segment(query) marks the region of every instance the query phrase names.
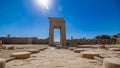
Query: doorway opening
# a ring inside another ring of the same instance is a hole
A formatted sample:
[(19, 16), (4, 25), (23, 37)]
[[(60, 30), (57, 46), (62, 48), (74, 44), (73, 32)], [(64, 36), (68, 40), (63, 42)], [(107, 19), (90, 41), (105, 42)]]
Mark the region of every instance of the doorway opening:
[(54, 45), (60, 45), (60, 29), (54, 29)]

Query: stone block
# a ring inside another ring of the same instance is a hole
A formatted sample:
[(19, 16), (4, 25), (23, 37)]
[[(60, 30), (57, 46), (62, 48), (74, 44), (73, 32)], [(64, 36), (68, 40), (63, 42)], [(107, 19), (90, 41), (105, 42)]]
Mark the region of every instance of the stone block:
[(86, 52), (81, 52), (82, 57), (90, 59), (94, 59), (94, 56), (98, 56), (99, 58), (99, 54), (96, 52), (92, 52), (84, 51)]
[(5, 62), (6, 64), (5, 59), (1, 58), (0, 58), (0, 68), (5, 68)]
[(78, 48), (80, 49), (74, 49), (74, 51), (75, 53), (79, 53), (84, 51), (86, 50), (82, 49)]
[(120, 48), (109, 48), (109, 50), (114, 51), (120, 51)]
[(40, 52), (40, 50), (38, 49), (29, 49), (28, 52), (30, 52), (32, 54)]
[(41, 51), (42, 51), (46, 50), (43, 48), (38, 49)]
[(46, 47), (42, 49), (47, 49), (47, 47)]
[(120, 68), (120, 58), (104, 58), (103, 63), (103, 68)]
[(7, 50), (14, 50), (16, 48), (14, 46), (11, 46), (7, 47)]
[(6, 46), (0, 46), (0, 50), (1, 49), (5, 50), (6, 48)]
[(69, 50), (73, 51), (73, 50), (77, 48), (75, 47), (69, 47)]
[(30, 52), (16, 52), (18, 53), (14, 53), (10, 56), (13, 57), (16, 59), (25, 59), (30, 58)]
[(105, 45), (102, 45), (98, 46), (98, 48), (102, 49), (106, 49)]

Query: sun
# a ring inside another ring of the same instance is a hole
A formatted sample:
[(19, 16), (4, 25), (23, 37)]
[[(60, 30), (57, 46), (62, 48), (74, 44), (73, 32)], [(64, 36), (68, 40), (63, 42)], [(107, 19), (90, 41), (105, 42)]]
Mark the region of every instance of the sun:
[(53, 0), (34, 0), (36, 5), (39, 7), (45, 8), (45, 9), (49, 10), (50, 9), (51, 1)]

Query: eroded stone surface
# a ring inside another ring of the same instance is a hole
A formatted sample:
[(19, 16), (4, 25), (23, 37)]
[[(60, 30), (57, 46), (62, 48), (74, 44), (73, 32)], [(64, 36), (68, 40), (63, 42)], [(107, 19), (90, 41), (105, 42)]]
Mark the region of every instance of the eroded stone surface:
[(15, 59), (25, 59), (30, 57), (30, 52), (16, 52), (18, 53), (14, 53), (10, 56), (17, 58)]
[(1, 49), (5, 50), (6, 48), (6, 46), (0, 46), (0, 50)]
[(7, 50), (14, 50), (16, 48), (14, 46), (11, 46), (7, 47)]
[(69, 47), (69, 50), (73, 51), (73, 50), (77, 48), (75, 47)]
[(31, 54), (36, 53), (40, 52), (40, 50), (38, 49), (29, 49), (28, 52), (33, 53)]
[(43, 51), (47, 49), (47, 48), (46, 46), (45, 48), (41, 48), (38, 50)]
[(103, 61), (103, 67), (106, 68), (120, 68), (120, 58), (105, 58)]
[(78, 53), (74, 53), (66, 49), (56, 49), (51, 47), (45, 51), (41, 51), (40, 53), (35, 54), (31, 54), (32, 57), (28, 58), (30, 59), (20, 60), (14, 60), (10, 62), (7, 63), (7, 66), (11, 66), (8, 68), (12, 67), (10, 68), (100, 68), (100, 66), (98, 65), (94, 65), (97, 63), (89, 63), (92, 61), (89, 59), (85, 59), (80, 57)]
[(120, 51), (120, 48), (111, 48), (108, 50), (115, 51)]
[[(112, 57), (116, 57), (120, 56), (119, 51), (112, 51), (105, 49), (86, 48), (82, 48), (80, 49), (84, 49), (88, 51), (89, 52), (96, 52), (100, 54), (100, 55), (104, 55), (104, 57), (102, 59), (100, 56), (99, 58), (101, 58), (100, 60), (97, 58), (97, 61), (95, 58), (94, 60), (92, 59), (82, 58), (80, 53), (74, 53), (74, 52), (67, 49), (61, 48), (62, 49), (58, 49), (54, 47), (49, 47), (47, 50), (43, 51), (40, 52), (35, 54), (31, 54), (31, 57), (27, 59), (14, 60), (7, 63), (6, 65), (9, 66), (6, 68), (101, 68), (102, 64), (103, 63), (99, 63), (99, 61), (104, 58)], [(11, 51), (13, 52), (17, 50), (3, 50), (0, 53), (3, 52), (2, 54), (7, 53)], [(30, 49), (36, 47), (33, 45), (34, 46), (28, 49)], [(25, 49), (19, 50), (21, 49), (17, 49), (20, 51), (22, 51)], [(109, 48), (109, 46), (106, 47)], [(26, 52), (28, 50), (27, 48)], [(111, 44), (110, 47), (111, 49)], [(113, 47), (116, 45), (112, 46)], [(39, 47), (35, 48), (36, 49)], [(6, 52), (3, 51), (8, 51)], [(28, 46), (27, 44), (26, 46)], [(94, 46), (93, 44), (92, 46)], [(97, 48), (97, 45), (96, 46)]]
[(1, 58), (0, 59), (0, 68), (5, 68), (5, 59)]
[(106, 49), (105, 45), (102, 45), (98, 46), (98, 48), (102, 49)]
[(88, 51), (80, 53), (82, 54), (82, 57), (90, 59), (94, 59), (94, 56), (98, 56), (100, 55), (96, 52), (89, 52)]
[(85, 51), (84, 49), (76, 48), (78, 49), (74, 49), (75, 54), (76, 53), (79, 53)]

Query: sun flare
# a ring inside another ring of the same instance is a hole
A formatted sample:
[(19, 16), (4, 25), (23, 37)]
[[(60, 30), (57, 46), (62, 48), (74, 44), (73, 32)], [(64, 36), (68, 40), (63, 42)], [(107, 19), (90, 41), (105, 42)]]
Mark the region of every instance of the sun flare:
[(50, 9), (51, 1), (52, 0), (35, 0), (36, 5), (39, 7), (45, 8), (45, 9), (49, 10)]

